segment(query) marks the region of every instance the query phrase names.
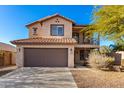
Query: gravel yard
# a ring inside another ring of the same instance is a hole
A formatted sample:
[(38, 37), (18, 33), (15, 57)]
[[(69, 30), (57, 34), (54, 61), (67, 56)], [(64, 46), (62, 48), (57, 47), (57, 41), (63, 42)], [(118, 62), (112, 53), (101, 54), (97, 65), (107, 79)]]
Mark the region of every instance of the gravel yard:
[(120, 72), (104, 71), (96, 70), (89, 68), (83, 68), (79, 69), (72, 69), (71, 71), (73, 76), (76, 83), (79, 88), (124, 88), (124, 72)]

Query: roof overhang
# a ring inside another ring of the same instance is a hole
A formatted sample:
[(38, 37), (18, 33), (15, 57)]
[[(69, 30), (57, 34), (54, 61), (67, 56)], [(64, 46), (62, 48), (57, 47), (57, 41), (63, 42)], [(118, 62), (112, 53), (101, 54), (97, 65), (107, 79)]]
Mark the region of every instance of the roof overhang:
[(71, 38), (61, 38), (57, 37), (59, 38), (44, 37), (40, 37), (36, 38), (33, 38), (23, 39), (11, 41), (12, 44), (19, 45), (55, 45), (59, 44), (60, 46), (60, 44), (65, 45), (70, 45), (78, 43), (77, 42), (75, 39)]
[(73, 25), (72, 30), (77, 32), (78, 30), (78, 32), (82, 30), (84, 28), (88, 26), (89, 25)]
[(78, 44), (74, 46), (76, 47), (74, 48), (100, 48), (100, 46), (98, 45), (86, 44)]

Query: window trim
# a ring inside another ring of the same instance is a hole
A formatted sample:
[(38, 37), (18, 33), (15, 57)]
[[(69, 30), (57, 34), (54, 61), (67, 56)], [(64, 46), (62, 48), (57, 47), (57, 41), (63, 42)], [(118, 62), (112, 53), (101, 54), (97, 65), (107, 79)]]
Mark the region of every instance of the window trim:
[[(50, 27), (50, 35), (53, 36), (64, 36), (64, 24), (51, 24)], [(52, 35), (52, 26), (63, 26), (63, 35)]]

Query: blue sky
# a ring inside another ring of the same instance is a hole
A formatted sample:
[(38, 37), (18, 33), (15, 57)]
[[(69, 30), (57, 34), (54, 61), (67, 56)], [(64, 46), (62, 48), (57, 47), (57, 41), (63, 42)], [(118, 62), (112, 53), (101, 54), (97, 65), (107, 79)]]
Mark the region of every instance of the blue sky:
[[(57, 13), (58, 13), (73, 20), (78, 24), (90, 24), (91, 22), (92, 12), (93, 6), (80, 5), (69, 5), (65, 6), (60, 5), (56, 6), (58, 5), (51, 6), (53, 5), (49, 5), (31, 6), (23, 6), (25, 5), (17, 6), (2, 6), (1, 4), (0, 9), (0, 42), (9, 43), (10, 45), (10, 42), (9, 41), (18, 39), (27, 38), (28, 38), (28, 29), (24, 26), (27, 24), (37, 20), (43, 17)], [(108, 45), (112, 43), (112, 42), (104, 40), (101, 40), (100, 45)]]

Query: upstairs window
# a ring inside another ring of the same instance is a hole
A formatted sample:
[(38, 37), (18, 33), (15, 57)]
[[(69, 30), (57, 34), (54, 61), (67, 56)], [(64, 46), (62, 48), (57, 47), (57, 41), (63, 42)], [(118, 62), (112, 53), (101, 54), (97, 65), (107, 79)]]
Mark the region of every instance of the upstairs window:
[(37, 28), (35, 26), (33, 29), (33, 35), (37, 35)]
[(64, 25), (51, 25), (51, 35), (54, 36), (64, 36)]

